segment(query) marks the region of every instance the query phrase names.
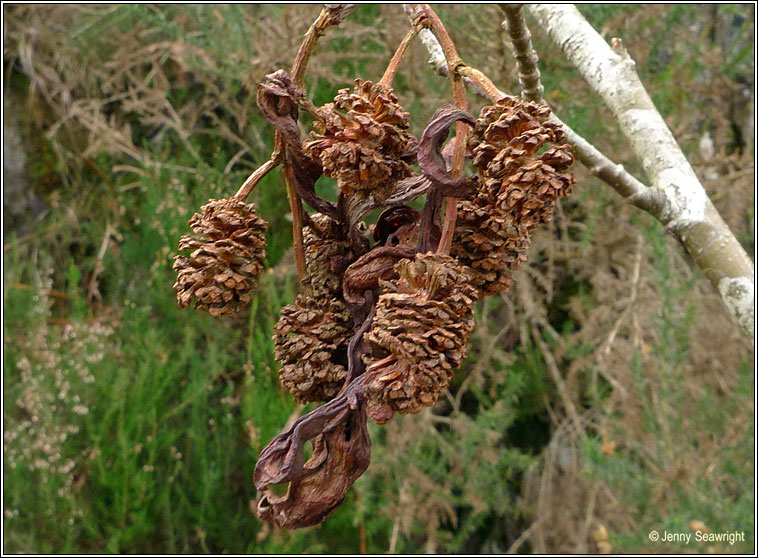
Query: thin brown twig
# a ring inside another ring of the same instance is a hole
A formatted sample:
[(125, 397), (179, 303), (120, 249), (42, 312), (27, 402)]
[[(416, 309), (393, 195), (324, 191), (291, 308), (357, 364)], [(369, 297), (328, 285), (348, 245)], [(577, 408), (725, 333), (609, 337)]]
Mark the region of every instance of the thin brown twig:
[(398, 537), (399, 531), (400, 516), (396, 515), (393, 526), (388, 554), (394, 555), (396, 552), (396, 545)]
[[(660, 203), (651, 189), (626, 171), (622, 165), (614, 163), (593, 145), (558, 118), (555, 114), (551, 114), (550, 119), (560, 124), (563, 128), (576, 156), (589, 170), (591, 174), (602, 180), (610, 186), (629, 203), (652, 214)], [(465, 83), (476, 94), (496, 101), (506, 95), (489, 80), (483, 79), (484, 75), (469, 67), (459, 67), (457, 71), (462, 75)], [(439, 43), (433, 33), (421, 31), (419, 37), (431, 56), (429, 63), (437, 74), (446, 77), (450, 74)], [(410, 19), (413, 19), (412, 5), (405, 4), (404, 9)]]
[(237, 192), (233, 197), (244, 201), (249, 195), (261, 179), (266, 175), (281, 162), (281, 152), (279, 149), (275, 148), (270, 157), (269, 160), (259, 167), (252, 173), (248, 177), (242, 184)]
[(584, 545), (584, 547), (576, 549), (577, 553), (584, 554), (588, 553), (587, 542), (589, 538), (589, 533), (594, 516), (595, 507), (598, 493), (600, 486), (599, 484), (594, 484), (591, 491), (585, 519), (582, 530), (582, 534), (578, 539), (578, 544)]
[(499, 90), (491, 80), (484, 74), (476, 68), (466, 65), (460, 65), (457, 69), (457, 73), (466, 78), (482, 90), (483, 93), (491, 100), (496, 102), (501, 99), (508, 96), (506, 94)]
[(636, 304), (638, 293), (642, 256), (644, 244), (642, 235), (638, 233), (637, 240), (637, 244), (630, 283), (630, 293), (624, 309), (615, 322), (605, 340), (596, 351), (597, 357), (597, 367), (593, 370), (592, 381), (593, 391), (597, 393), (597, 375), (599, 373), (616, 389), (624, 396), (628, 395), (626, 390), (623, 386), (607, 369), (604, 361), (610, 355), (612, 346), (619, 331), (622, 324), (626, 321)]
[[(458, 54), (454, 44), (442, 22), (432, 8), (427, 4), (422, 4), (421, 8), (429, 23), (429, 28), (440, 43), (447, 65), (453, 91), (453, 95), (456, 107), (466, 112), (468, 108), (465, 86), (462, 77), (457, 71), (459, 67), (464, 65)], [(445, 215), (437, 253), (449, 254), (452, 244), (457, 212), (457, 199), (453, 197), (448, 197), (445, 206)], [(468, 125), (459, 121), (456, 125), (456, 134), (454, 139), (452, 164), (450, 175), (455, 178), (461, 176), (463, 172), (468, 131)]]
[(296, 87), (301, 88), (309, 59), (319, 39), (328, 27), (337, 25), (343, 21), (345, 17), (357, 8), (358, 4), (327, 4), (321, 11), (316, 19), (306, 33), (296, 55), (290, 74), (292, 80)]
[[(303, 279), (307, 273), (304, 250), (304, 245), (302, 229), (303, 217), (304, 211), (301, 200), (295, 190), (295, 179), (293, 175), (294, 171), (290, 166), (286, 165), (284, 175), (287, 194), (292, 216), (293, 244), (298, 275), (298, 279)], [(277, 139), (281, 133), (277, 132)]]
[(406, 34), (397, 48), (386, 69), (379, 83), (387, 87), (391, 86), (394, 77), (409, 47), (413, 40), (418, 34), (418, 28), (415, 24)]
[(115, 234), (116, 232), (115, 228), (108, 222), (104, 235), (99, 252), (98, 253), (92, 275), (88, 284), (87, 299), (89, 302), (93, 302), (96, 296), (99, 300), (101, 296), (98, 290), (97, 282), (97, 278), (104, 268), (102, 262), (106, 253), (111, 236)]
[(521, 545), (528, 540), (537, 529), (545, 521), (546, 517), (543, 515), (533, 522), (527, 529), (523, 531), (513, 544), (507, 549), (506, 554), (516, 554)]
[[(339, 24), (358, 5), (338, 4), (330, 4), (323, 8), (304, 36), (291, 69), (290, 76), (295, 87), (302, 88), (306, 69), (311, 55), (319, 39), (328, 27)], [(288, 199), (293, 219), (293, 242), (298, 276), (301, 280), (306, 273), (302, 227), (304, 211), (302, 201), (295, 191), (294, 179), (290, 171), (285, 171), (284, 176)], [(282, 150), (283, 142), (281, 135), (278, 131), (275, 135), (275, 150)]]

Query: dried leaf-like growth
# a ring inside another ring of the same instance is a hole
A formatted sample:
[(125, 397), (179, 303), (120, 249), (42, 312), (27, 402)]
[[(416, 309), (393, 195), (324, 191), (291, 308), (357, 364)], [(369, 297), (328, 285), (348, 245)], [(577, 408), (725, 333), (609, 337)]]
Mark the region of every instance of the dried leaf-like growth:
[[(291, 72), (276, 70), (257, 86), (257, 106), (276, 131), (274, 152), (268, 162), (249, 177), (232, 200), (211, 201), (190, 223), (198, 237), (184, 236), (180, 248), (193, 250), (191, 257), (177, 256), (179, 302), (185, 306), (195, 297), (198, 306), (216, 315), (231, 313), (248, 301), (263, 259), (265, 225), (242, 199), (272, 167), (282, 163), (292, 219), (296, 262), (303, 292), (282, 309), (273, 337), (280, 381), (299, 402), (327, 402), (300, 418), (262, 450), (253, 479), (261, 494), (256, 511), (261, 518), (287, 529), (319, 524), (341, 503), (349, 487), (368, 468), (370, 453), (367, 418), (383, 424), (396, 413), (415, 413), (434, 404), (463, 360), (468, 339), (474, 329), (473, 304), (479, 297), (508, 289), (512, 272), (525, 262), (531, 228), (550, 219), (556, 198), (569, 192), (574, 177), (562, 173), (573, 161), (559, 127), (547, 121), (548, 107), (507, 98), (483, 109), (477, 121), (469, 115), (460, 73), (466, 69), (440, 21), (428, 5), (415, 5), (414, 23), (378, 83), (356, 79), (354, 89), (342, 89), (332, 102), (318, 109), (309, 102), (303, 86), (304, 67), (323, 28), (336, 23), (354, 7), (327, 5), (304, 37)], [(418, 142), (408, 131), (410, 115), (401, 108), (390, 84), (411, 39), (425, 26), (446, 43), (443, 49), (452, 73), (455, 105), (440, 106)], [(340, 190), (336, 204), (320, 197), (314, 185), (322, 173), (336, 179)], [(298, 119), (301, 108), (316, 116), (310, 140), (301, 141)], [(372, 231), (375, 244), (370, 248), (363, 219), (376, 208), (384, 208)], [(424, 193), (428, 194), (422, 213), (402, 204)], [(477, 175), (463, 175), (466, 152), (470, 150)], [(452, 124), (456, 123), (456, 138), (443, 149)], [(277, 496), (271, 486), (288, 483), (286, 494)], [(305, 444), (312, 443), (313, 455), (306, 460)], [(422, 174), (414, 176), (410, 165), (417, 162)], [(303, 203), (319, 212), (308, 216)], [(474, 130), (466, 146), (469, 126)]]
[(317, 131), (312, 134), (312, 139), (305, 142), (304, 151), (313, 161), (320, 162), (326, 175), (335, 178), (342, 192), (348, 194), (355, 190), (375, 190), (378, 198), (389, 198), (394, 183), (411, 175), (410, 163), (414, 162), (417, 145), (416, 139), (406, 131), (409, 121), (409, 114), (402, 109), (391, 88), (382, 84), (356, 79), (353, 93), (346, 89), (340, 90), (333, 103), (327, 104), (319, 109), (319, 119), (313, 123)]
[(175, 285), (179, 306), (188, 307), (194, 299), (196, 308), (209, 312), (212, 316), (231, 315), (251, 302), (250, 292), (257, 286), (257, 279), (263, 268), (265, 250), (267, 223), (256, 214), (254, 205), (234, 198), (217, 200), (210, 200), (190, 219), (189, 224), (196, 236), (188, 235), (181, 236), (178, 249), (192, 251), (188, 256), (177, 255), (173, 268), (179, 273)]
[[(363, 405), (351, 407), (346, 396), (342, 395), (299, 419), (293, 426), (273, 439), (260, 454), (254, 473), (254, 484), (262, 494), (257, 506), (257, 513), (259, 517), (280, 527), (291, 529), (314, 525), (322, 521), (336, 509), (344, 499), (347, 490), (369, 465), (371, 444), (367, 428), (365, 411)], [(278, 496), (270, 489), (271, 485), (285, 483), (289, 483), (286, 494)], [(305, 462), (304, 444), (310, 440), (312, 444), (314, 454)]]
[(460, 365), (465, 353), (465, 345), (474, 327), (473, 304), (478, 294), (472, 285), (469, 271), (449, 256), (428, 253), (398, 262), (396, 268), (399, 278), (396, 282), (387, 282), (379, 299), (371, 328), (363, 338), (375, 350), (366, 358), (368, 382), (366, 388), (369, 416), (380, 423), (388, 421), (393, 412), (414, 413), (435, 403), (441, 391), (447, 387), (455, 369)]
[(324, 215), (314, 213), (311, 217), (312, 225), (304, 228), (306, 268), (309, 274), (302, 279), (306, 294), (297, 296), (295, 303), (285, 306), (274, 329), (275, 358), (282, 364), (279, 373), (280, 382), (299, 402), (328, 401), (340, 391), (347, 373), (347, 348), (352, 330), (352, 318), (342, 299), (342, 276), (346, 267), (352, 260), (351, 244), (346, 240), (344, 228), (340, 223)]
[(282, 385), (290, 391), (297, 401), (304, 403), (311, 401), (329, 401), (340, 391), (347, 373), (347, 347), (352, 329), (352, 319), (344, 304), (338, 299), (318, 299), (308, 296), (298, 295), (295, 302), (282, 308), (280, 318), (274, 329), (275, 358), (281, 363), (279, 378)]
[(507, 290), (511, 282), (509, 272), (521, 268), (530, 244), (529, 231), (539, 224), (550, 220), (556, 198), (570, 194), (571, 186), (575, 181), (573, 175), (563, 173), (574, 161), (567, 144), (552, 145), (543, 150), (549, 144), (563, 141), (565, 136), (559, 125), (546, 119), (551, 110), (546, 106), (509, 97), (483, 108), (477, 121), (469, 145), (472, 151), (473, 163), (479, 174), (479, 186), (475, 196), (470, 200), (458, 202), (458, 217), (452, 254), (475, 271), (474, 279), (483, 296)]

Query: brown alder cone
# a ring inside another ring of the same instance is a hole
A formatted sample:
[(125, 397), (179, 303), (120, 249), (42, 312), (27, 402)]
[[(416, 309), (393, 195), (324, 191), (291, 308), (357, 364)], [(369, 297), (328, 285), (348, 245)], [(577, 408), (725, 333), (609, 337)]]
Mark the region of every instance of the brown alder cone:
[(304, 248), (307, 274), (302, 282), (310, 295), (318, 299), (341, 299), (342, 287), (342, 276), (346, 267), (351, 263), (352, 249), (351, 244), (346, 237), (346, 232), (341, 224), (327, 216), (320, 214), (314, 214), (309, 217), (317, 228), (307, 226), (303, 228)]
[(523, 266), (530, 243), (529, 231), (539, 224), (550, 221), (556, 198), (570, 194), (571, 186), (575, 181), (573, 175), (563, 173), (574, 161), (568, 144), (551, 145), (538, 154), (549, 143), (563, 142), (565, 136), (559, 125), (545, 119), (551, 111), (547, 106), (506, 97), (495, 105), (483, 107), (469, 141), (473, 164), (478, 172), (479, 187), (473, 198), (459, 202), (452, 254), (475, 271), (473, 279), (482, 296), (507, 291), (512, 281), (510, 273)]
[(280, 382), (301, 403), (312, 401), (327, 401), (333, 398), (342, 387), (347, 371), (347, 346), (352, 329), (352, 322), (350, 314), (341, 300), (333, 299), (318, 299), (305, 295), (298, 295), (294, 303), (282, 308), (280, 318), (274, 328), (274, 341), (275, 357), (281, 364), (279, 375)]
[(414, 162), (417, 148), (417, 139), (406, 131), (409, 123), (409, 114), (403, 110), (391, 88), (382, 84), (356, 79), (353, 91), (345, 89), (340, 90), (333, 103), (328, 103), (319, 109), (319, 118), (313, 123), (316, 130), (304, 144), (304, 153), (314, 161), (321, 164), (324, 174), (336, 179), (340, 190), (348, 195), (355, 190), (372, 190), (377, 199), (385, 199), (390, 196), (395, 182), (412, 175), (409, 163)]
[(180, 238), (178, 249), (192, 251), (188, 256), (176, 255), (173, 267), (178, 273), (174, 288), (177, 292), (177, 299), (180, 307), (188, 307), (194, 299), (196, 308), (208, 312), (214, 316), (231, 315), (251, 302), (251, 292), (257, 285), (257, 278), (262, 271), (265, 251), (267, 223), (256, 214), (254, 205), (237, 199), (210, 200), (201, 209), (201, 213), (195, 213), (188, 223), (195, 235), (185, 235)]
[(396, 263), (397, 281), (383, 282), (383, 291), (379, 298), (371, 328), (363, 338), (373, 350), (365, 359), (367, 366), (367, 383), (365, 389), (369, 417), (382, 424), (391, 418), (393, 412), (414, 413), (434, 404), (442, 390), (448, 386), (454, 371), (464, 358), (466, 343), (474, 327), (473, 308), (478, 293), (471, 283), (470, 271), (449, 255), (426, 253)]

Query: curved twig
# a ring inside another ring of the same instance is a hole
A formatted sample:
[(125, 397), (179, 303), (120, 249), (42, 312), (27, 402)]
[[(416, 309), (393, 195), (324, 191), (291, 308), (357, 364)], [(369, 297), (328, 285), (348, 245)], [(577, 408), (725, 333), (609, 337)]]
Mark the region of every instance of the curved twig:
[[(451, 83), (456, 107), (465, 112), (468, 108), (464, 81), (456, 70), (459, 66), (464, 65), (446, 29), (434, 10), (427, 4), (421, 4), (420, 7), (411, 7), (411, 11), (417, 14), (420, 10), (428, 21), (428, 27), (439, 42), (446, 62)], [(448, 197), (445, 206), (445, 214), (441, 236), (437, 251), (444, 254), (449, 254), (451, 248), (457, 214), (457, 200), (453, 197)], [(452, 167), (450, 172), (451, 176), (456, 177), (462, 174), (465, 158), (468, 129), (466, 124), (459, 121), (456, 125), (456, 134), (454, 140)]]
[[(624, 169), (622, 165), (616, 164), (554, 114), (551, 114), (550, 119), (560, 124), (563, 128), (577, 158), (596, 176), (605, 182), (620, 194), (629, 203), (647, 211), (656, 206), (651, 190)], [(493, 85), (490, 80), (475, 81), (470, 75), (478, 79), (482, 76), (481, 72), (459, 67), (458, 71), (463, 74), (464, 83), (476, 94), (495, 101), (508, 95)], [(449, 73), (441, 47), (435, 36), (427, 30), (422, 30), (418, 36), (430, 55), (429, 63), (437, 74), (447, 78)], [(414, 16), (410, 4), (403, 4), (404, 9), (411, 20)]]

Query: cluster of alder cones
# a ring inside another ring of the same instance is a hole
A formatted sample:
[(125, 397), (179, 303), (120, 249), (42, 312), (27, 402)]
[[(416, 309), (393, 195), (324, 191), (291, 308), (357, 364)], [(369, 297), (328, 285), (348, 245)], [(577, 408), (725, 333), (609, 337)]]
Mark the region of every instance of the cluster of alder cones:
[[(465, 356), (466, 344), (474, 328), (473, 305), (482, 297), (506, 291), (527, 257), (531, 229), (549, 220), (556, 200), (570, 193), (573, 176), (564, 172), (574, 161), (560, 127), (548, 120), (548, 107), (508, 96), (482, 109), (477, 119), (449, 106), (440, 107), (419, 141), (408, 132), (410, 117), (388, 84), (355, 79), (355, 88), (340, 90), (332, 103), (308, 109), (316, 117), (310, 137), (302, 141), (295, 125), (304, 96), (281, 69), (258, 87), (258, 106), (277, 131), (287, 178), (298, 199), (318, 211), (310, 214), (301, 209), (304, 271), (297, 300), (283, 308), (273, 336), (281, 384), (300, 402), (325, 402), (274, 439), (262, 453), (255, 471), (255, 486), (262, 492), (257, 514), (280, 526), (291, 528), (318, 523), (340, 504), (349, 485), (367, 468), (370, 450), (365, 417), (383, 424), (396, 413), (415, 413), (435, 403)], [(243, 199), (211, 200), (188, 222), (194, 233), (181, 238), (175, 264), (178, 302), (220, 316), (234, 314), (249, 303), (264, 261), (266, 224)], [(442, 146), (452, 122), (465, 121), (472, 127), (466, 150), (475, 172), (467, 177), (451, 178)], [(453, 194), (458, 201), (452, 240), (447, 249), (438, 250), (442, 227), (442, 199)], [(340, 196), (336, 204), (317, 197), (313, 183), (322, 174), (336, 179)], [(363, 217), (376, 208), (385, 208), (368, 236)], [(278, 497), (268, 487), (290, 481), (288, 494)], [(414, 210), (405, 203), (426, 193), (423, 211)], [(303, 443), (313, 441), (314, 455), (303, 463)]]

